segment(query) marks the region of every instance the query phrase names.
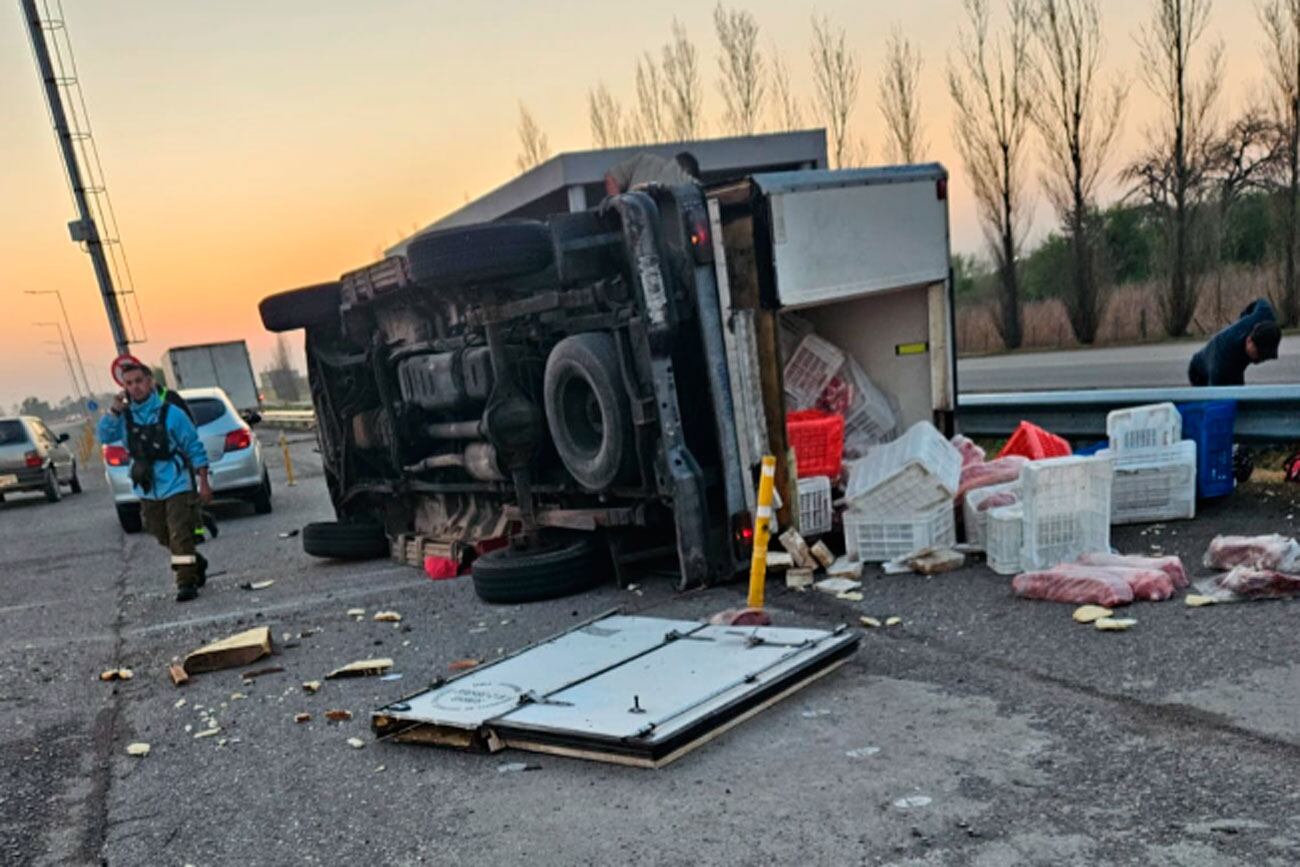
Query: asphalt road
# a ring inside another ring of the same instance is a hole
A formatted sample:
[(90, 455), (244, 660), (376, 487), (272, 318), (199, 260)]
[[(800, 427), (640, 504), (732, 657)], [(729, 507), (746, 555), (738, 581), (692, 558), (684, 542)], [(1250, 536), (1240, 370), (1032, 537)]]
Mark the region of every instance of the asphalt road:
[[(1290, 865), (1300, 861), (1300, 629), (1300, 601), (1188, 608), (1178, 601), (1132, 605), (1137, 628), (1109, 635), (1072, 623), (1070, 606), (1015, 600), (1006, 580), (978, 567), (935, 577), (868, 578), (862, 603), (771, 588), (770, 605), (779, 624), (827, 625), (899, 614), (903, 625), (867, 632), (860, 653), (835, 673), (658, 772), (510, 753), (487, 756), (373, 741), (365, 720), (368, 710), (411, 691), (463, 657), (490, 658), (620, 603), (652, 615), (699, 617), (742, 600), (737, 585), (678, 596), (666, 578), (646, 578), (638, 592), (605, 589), (553, 603), (494, 608), (478, 602), (467, 579), (435, 582), (388, 562), (345, 564), (314, 562), (278, 533), (328, 515), (322, 480), (309, 443), (293, 446), (302, 482), (278, 489), (272, 516), (225, 509), (221, 537), (204, 547), (218, 574), (195, 604), (173, 603), (164, 553), (145, 537), (121, 535), (100, 482), (54, 506), (36, 497), (11, 497), (0, 513), (0, 864), (579, 864), (646, 863)], [(1193, 568), (1214, 532), (1296, 532), (1296, 505), (1289, 491), (1256, 488), (1208, 511), (1197, 522), (1115, 532), (1121, 549), (1179, 551)], [(263, 622), (271, 627), (284, 671), (244, 685), (237, 670), (201, 675), (179, 690), (165, 678), (166, 663), (209, 640)], [(393, 656), (403, 681), (331, 681), (314, 697), (298, 686), (345, 662), (373, 655)], [(401, 611), (401, 625), (353, 621), (344, 614), (353, 606)], [(136, 670), (130, 683), (100, 684), (97, 673), (122, 664)], [(222, 736), (195, 740), (205, 712), (214, 715)], [(502, 775), (500, 764), (533, 761), (537, 771)], [(326, 723), (326, 708), (351, 709), (353, 722)], [(148, 741), (153, 751), (141, 760), (124, 752), (132, 741)], [(268, 579), (275, 585), (256, 593), (238, 589), (241, 582)]]
[[(958, 386), (964, 392), (1025, 391), (1068, 389), (1187, 386), (1187, 368), (1192, 354), (1200, 348), (1201, 343), (1178, 343), (1047, 352), (1026, 352), (960, 359), (958, 365)], [(1300, 383), (1300, 336), (1291, 335), (1283, 338), (1277, 360), (1248, 368), (1246, 384), (1279, 384)]]

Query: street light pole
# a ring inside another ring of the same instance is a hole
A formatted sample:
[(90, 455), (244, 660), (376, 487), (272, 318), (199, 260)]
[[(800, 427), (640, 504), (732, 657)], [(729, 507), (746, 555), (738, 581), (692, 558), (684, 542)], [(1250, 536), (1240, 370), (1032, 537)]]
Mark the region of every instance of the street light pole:
[(63, 301), (60, 290), (24, 290), (24, 294), (35, 295), (53, 295), (57, 298), (67, 330), (68, 339), (71, 343), (84, 388), (85, 395), (93, 397), (94, 391), (88, 379), (84, 364), (70, 319)]
[[(74, 386), (74, 397), (84, 400), (87, 397), (81, 392), (81, 387), (77, 382), (76, 375), (73, 369), (71, 358), (66, 342), (63, 335), (63, 329), (60, 323), (56, 322), (33, 322), (34, 325), (42, 327), (54, 327), (57, 331), (59, 335), (59, 339), (57, 343), (61, 348), (70, 374), (72, 378)], [(57, 341), (47, 341), (47, 343), (54, 344)]]
[[(47, 353), (52, 356), (60, 356), (64, 359), (66, 369), (74, 386), (74, 388), (72, 396), (74, 400), (78, 398), (78, 393), (80, 390), (74, 370), (73, 370), (70, 358), (65, 347), (63, 347), (61, 352), (56, 352), (52, 350)], [(46, 341), (47, 344), (55, 345), (56, 341)]]

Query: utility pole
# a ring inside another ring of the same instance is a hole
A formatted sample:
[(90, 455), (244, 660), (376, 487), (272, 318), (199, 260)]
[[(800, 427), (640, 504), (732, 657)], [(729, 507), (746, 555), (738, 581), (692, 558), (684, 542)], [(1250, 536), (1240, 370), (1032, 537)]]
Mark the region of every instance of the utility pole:
[(47, 343), (60, 346), (66, 365), (74, 386), (73, 397), (84, 401), (86, 397), (77, 381), (76, 375), (64, 336), (62, 326), (57, 322), (34, 322), (33, 325), (41, 327), (54, 327), (60, 336), (58, 341), (46, 341)]
[(68, 225), (73, 241), (85, 243), (100, 291), (118, 355), (128, 354), (129, 343), (122, 315), (100, 232), (92, 211), (74, 142), (81, 133), (70, 128), (60, 88), (63, 81), (56, 76), (45, 34), (45, 28), (34, 0), (21, 0), (23, 10), (54, 127), (78, 212), (78, 219)]
[[(65, 362), (65, 367), (74, 386), (74, 390), (71, 396), (74, 401), (81, 399), (78, 393), (80, 389), (75, 373), (71, 366), (71, 362), (65, 348), (61, 351), (48, 350), (49, 356), (57, 356), (62, 357)], [(56, 341), (46, 341), (47, 344), (55, 345)]]
[(55, 295), (58, 301), (67, 331), (67, 337), (72, 346), (86, 397), (93, 397), (94, 390), (89, 381), (79, 348), (60, 290), (24, 290), (24, 294), (35, 295)]

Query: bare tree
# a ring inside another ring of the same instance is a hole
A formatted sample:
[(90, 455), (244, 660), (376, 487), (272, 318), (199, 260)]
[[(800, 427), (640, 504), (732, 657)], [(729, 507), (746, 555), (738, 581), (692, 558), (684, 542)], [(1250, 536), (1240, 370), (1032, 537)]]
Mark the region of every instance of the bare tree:
[(1104, 48), (1097, 0), (1038, 0), (1033, 25), (1041, 78), (1033, 107), (1033, 118), (1043, 140), (1045, 164), (1041, 183), (1070, 244), (1071, 286), (1065, 300), (1072, 329), (1078, 342), (1089, 345), (1095, 340), (1103, 305), (1094, 269), (1096, 224), (1090, 217), (1095, 208), (1095, 190), (1120, 126), (1127, 90), (1120, 82), (1103, 91), (1099, 78)]
[(1300, 0), (1263, 0), (1259, 7), (1259, 16), (1266, 36), (1269, 72), (1273, 83), (1273, 116), (1286, 144), (1284, 190), (1281, 212), (1282, 219), (1283, 277), (1281, 312), (1283, 321), (1289, 324), (1300, 322), (1300, 294), (1296, 274), (1297, 244), (1300, 240), (1300, 98)]
[(849, 49), (844, 28), (833, 28), (828, 17), (813, 15), (813, 40), (810, 51), (813, 67), (816, 101), (818, 109), (831, 137), (831, 151), (833, 164), (837, 167), (842, 165), (847, 154), (849, 122), (858, 97), (860, 78), (860, 68), (856, 55)]
[(902, 33), (901, 28), (895, 25), (886, 43), (886, 57), (879, 86), (878, 105), (885, 118), (887, 131), (886, 156), (890, 161), (911, 164), (919, 161), (926, 146), (920, 122), (921, 117), (918, 86), (922, 65), (922, 55)]
[(618, 147), (628, 143), (629, 137), (624, 118), (623, 109), (602, 82), (588, 92), (588, 112), (593, 147), (600, 148)]
[(771, 58), (774, 118), (774, 127), (781, 131), (790, 131), (799, 129), (804, 125), (801, 108), (791, 89), (788, 70), (781, 58), (778, 50), (773, 43), (770, 54)]
[(730, 132), (740, 135), (752, 134), (758, 128), (761, 105), (766, 89), (764, 59), (758, 49), (759, 27), (752, 14), (743, 10), (727, 10), (720, 3), (714, 10), (714, 23), (721, 51), (718, 60), (720, 75), (718, 86), (724, 101), (724, 125)]
[(544, 162), (551, 155), (547, 136), (541, 129), (526, 106), (521, 101), (519, 107), (520, 115), (517, 129), (520, 145), (520, 152), (515, 161), (520, 172), (524, 172)]
[(964, 0), (967, 22), (960, 28), (957, 58), (949, 58), (947, 73), (949, 91), (955, 107), (954, 139), (964, 163), (984, 233), (999, 275), (999, 329), (1006, 348), (1019, 348), (1023, 334), (1017, 260), (1029, 220), (1024, 205), (1023, 155), (1030, 123), (1033, 73), (1029, 51), (1030, 15), (1028, 0), (1007, 0), (1008, 26), (1000, 38), (990, 39), (990, 18), (986, 0)]
[(665, 116), (667, 96), (662, 73), (654, 58), (647, 52), (637, 62), (635, 74), (635, 85), (637, 101), (633, 138), (642, 143), (661, 142), (667, 140)]
[(1140, 52), (1140, 74), (1159, 106), (1156, 122), (1147, 132), (1147, 149), (1125, 171), (1161, 221), (1164, 231), (1164, 256), (1169, 280), (1161, 305), (1164, 328), (1169, 336), (1185, 335), (1194, 312), (1202, 271), (1201, 250), (1196, 249), (1194, 236), (1207, 186), (1205, 158), (1214, 135), (1212, 111), (1222, 80), (1222, 43), (1212, 44), (1204, 78), (1199, 84), (1190, 82), (1192, 51), (1205, 33), (1211, 0), (1153, 0), (1152, 17), (1137, 36)]
[(672, 23), (672, 37), (663, 50), (662, 68), (671, 134), (675, 140), (689, 140), (697, 137), (701, 129), (701, 104), (702, 98), (696, 49), (689, 39), (684, 26), (675, 18)]

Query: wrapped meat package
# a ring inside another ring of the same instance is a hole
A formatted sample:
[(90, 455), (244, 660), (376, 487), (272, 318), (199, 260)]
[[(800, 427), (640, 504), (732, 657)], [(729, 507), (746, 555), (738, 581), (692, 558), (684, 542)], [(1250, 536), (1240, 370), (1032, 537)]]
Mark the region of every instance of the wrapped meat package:
[(961, 454), (963, 467), (984, 462), (986, 457), (986, 451), (964, 435), (958, 434), (952, 437), (951, 442)]
[(959, 505), (963, 502), (967, 491), (974, 489), (1019, 480), (1021, 469), (1030, 462), (1022, 456), (1008, 456), (987, 462), (966, 464), (962, 470), (956, 499)]
[(1122, 567), (1138, 569), (1157, 569), (1168, 575), (1175, 590), (1189, 586), (1189, 580), (1181, 560), (1178, 556), (1154, 556), (1126, 555), (1095, 552), (1085, 554), (1079, 557), (1077, 562), (1086, 565), (1108, 567)]
[(1218, 587), (1239, 597), (1257, 599), (1282, 598), (1300, 595), (1300, 575), (1294, 575), (1266, 569), (1257, 569), (1245, 566), (1239, 566), (1215, 580)]
[(1027, 598), (1076, 604), (1093, 604), (1109, 607), (1127, 604), (1135, 599), (1133, 590), (1125, 579), (1112, 570), (1099, 567), (1084, 567), (1077, 564), (1062, 564), (1052, 568), (1019, 574), (1012, 580), (1012, 589), (1017, 595)]
[(1274, 534), (1249, 537), (1243, 536), (1219, 536), (1212, 539), (1204, 559), (1204, 566), (1225, 570), (1240, 566), (1291, 573), (1300, 571), (1300, 545), (1294, 539)]

